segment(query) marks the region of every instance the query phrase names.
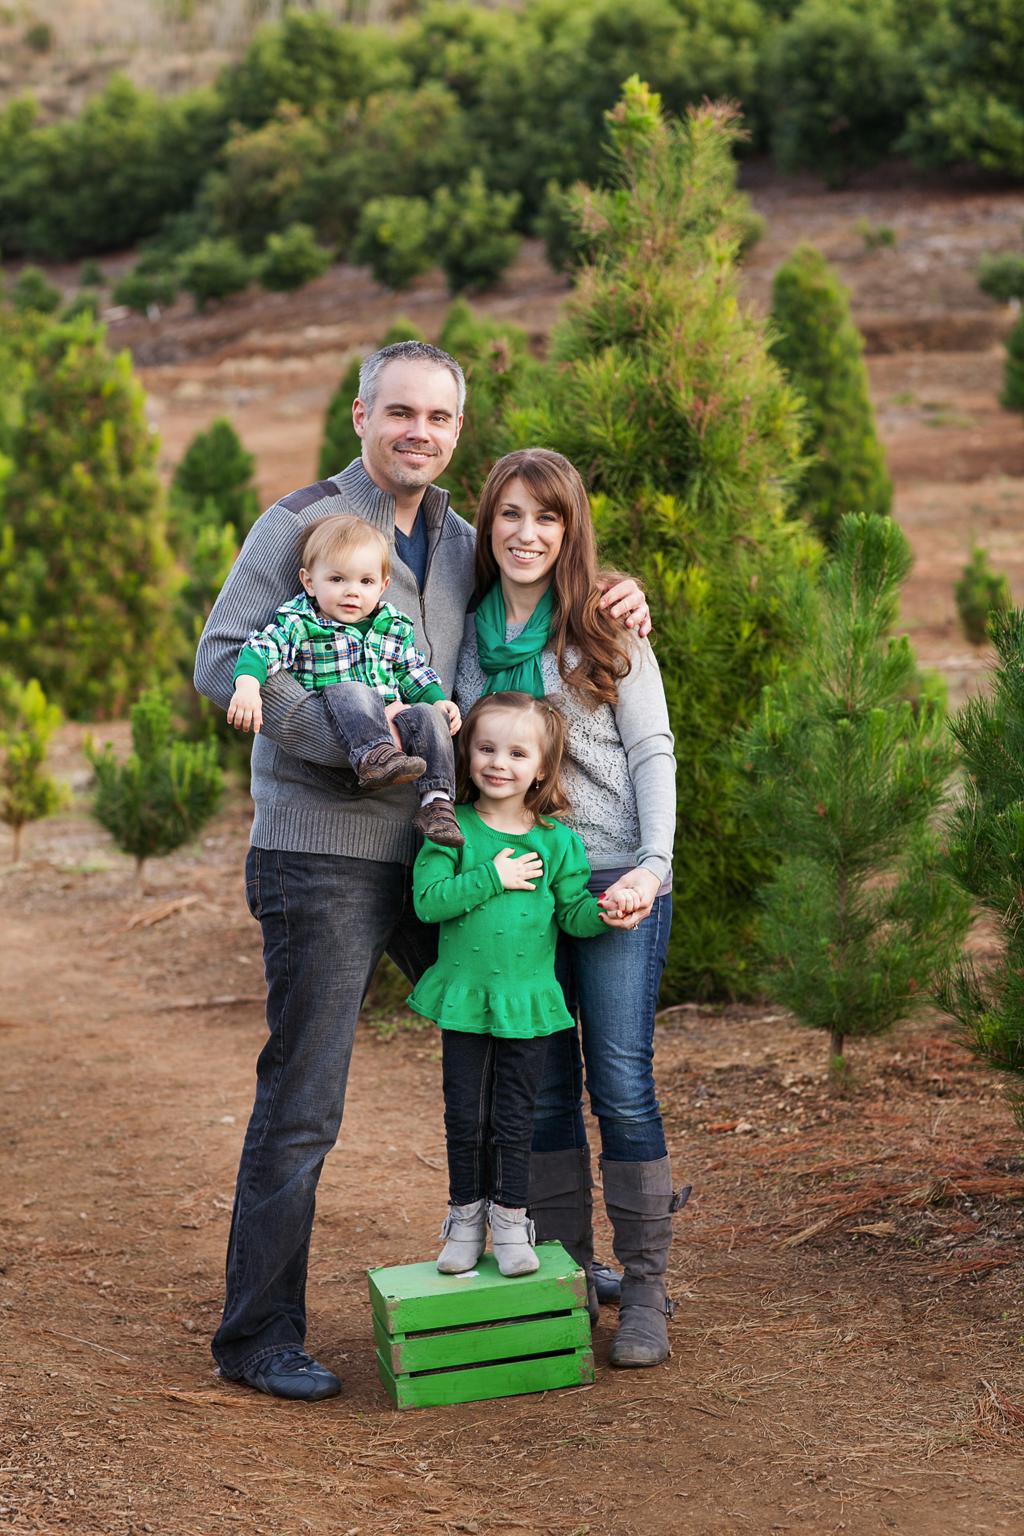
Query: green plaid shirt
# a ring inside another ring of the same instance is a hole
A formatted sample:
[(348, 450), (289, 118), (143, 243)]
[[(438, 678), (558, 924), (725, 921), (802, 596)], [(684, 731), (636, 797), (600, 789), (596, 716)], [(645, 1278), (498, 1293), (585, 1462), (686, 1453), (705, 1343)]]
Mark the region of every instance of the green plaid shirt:
[(445, 697), (439, 675), (426, 665), (424, 656), (415, 648), (413, 625), (406, 616), (387, 603), (381, 603), (365, 633), (357, 627), (336, 622), (315, 609), (304, 592), (278, 609), (274, 621), (261, 632), (253, 631), (241, 653), (233, 676), (254, 675), (262, 685), (282, 668), (291, 671), (303, 687), (318, 693), (331, 684), (346, 681), (358, 681), (376, 690), (386, 702), (435, 702)]

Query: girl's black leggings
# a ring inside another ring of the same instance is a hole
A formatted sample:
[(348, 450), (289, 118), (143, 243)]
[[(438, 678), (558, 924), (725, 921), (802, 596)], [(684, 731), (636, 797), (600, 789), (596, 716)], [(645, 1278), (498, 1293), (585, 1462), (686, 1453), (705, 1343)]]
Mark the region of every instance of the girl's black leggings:
[(442, 1030), (443, 1083), (450, 1197), (452, 1204), (467, 1205), (484, 1196), (505, 1207), (516, 1208), (527, 1205), (534, 1111), (548, 1048), (548, 1038), (510, 1039), (446, 1029)]

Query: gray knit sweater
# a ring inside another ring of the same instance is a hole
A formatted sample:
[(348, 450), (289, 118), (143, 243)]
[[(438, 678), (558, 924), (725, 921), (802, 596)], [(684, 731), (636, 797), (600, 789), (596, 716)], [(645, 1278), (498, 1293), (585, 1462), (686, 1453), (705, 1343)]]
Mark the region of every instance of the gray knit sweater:
[[(378, 488), (358, 459), (340, 474), (290, 494), (266, 511), (254, 525), (208, 619), (198, 647), (194, 680), (198, 691), (225, 709), (233, 693), (233, 668), (250, 632), (267, 626), (279, 606), (297, 592), (301, 532), (317, 518), (331, 514), (358, 515), (382, 530), (391, 544), (392, 575), (387, 600), (413, 620), (416, 643), (451, 694), (466, 610), (473, 590), (474, 529), (449, 509), (448, 493), (429, 486), (419, 507), (430, 534), (427, 572), (422, 593), (413, 574), (398, 557), (394, 539), (394, 497)], [(252, 793), (256, 807), (251, 840), (257, 848), (412, 863), (420, 842), (411, 825), (417, 802), (413, 787), (361, 792), (320, 696), (303, 688), (291, 673), (282, 670), (262, 688), (263, 727), (252, 748)]]
[[(674, 745), (660, 671), (649, 643), (631, 640), (632, 662), (630, 672), (619, 684), (617, 705), (589, 709), (563, 684), (554, 652), (545, 650), (539, 658), (547, 694), (557, 695), (567, 726), (567, 791), (574, 807), (566, 822), (582, 839), (593, 871), (622, 870), (643, 865), (665, 883), (670, 879), (676, 814)], [(474, 614), (467, 615), (454, 695), (464, 715), (484, 692), (487, 680), (479, 665)], [(508, 625), (505, 638), (512, 639), (523, 626)]]

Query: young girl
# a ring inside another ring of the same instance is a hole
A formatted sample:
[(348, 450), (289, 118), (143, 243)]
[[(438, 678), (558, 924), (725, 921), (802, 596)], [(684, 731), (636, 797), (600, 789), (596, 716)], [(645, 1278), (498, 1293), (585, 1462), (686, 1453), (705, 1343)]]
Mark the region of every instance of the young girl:
[[(463, 725), (458, 783), (460, 798), (474, 797), (455, 811), (466, 843), (459, 849), (425, 842), (414, 867), (414, 910), (423, 921), (440, 923), (439, 959), (419, 981), (409, 1005), (440, 1025), (451, 1206), (440, 1235), (448, 1241), (437, 1263), (440, 1272), (457, 1274), (472, 1269), (484, 1251), (489, 1216), (494, 1254), (503, 1276), (529, 1275), (539, 1267), (527, 1205), (534, 1109), (551, 1034), (574, 1026), (553, 970), (558, 928), (583, 939), (604, 932), (601, 899), (587, 893), (590, 870), (580, 838), (554, 818), (570, 809), (560, 778), (565, 735), (561, 715), (543, 699), (519, 692), (499, 692), (478, 700)], [(632, 900), (628, 892), (622, 912), (614, 902), (603, 909), (612, 917), (622, 916)]]

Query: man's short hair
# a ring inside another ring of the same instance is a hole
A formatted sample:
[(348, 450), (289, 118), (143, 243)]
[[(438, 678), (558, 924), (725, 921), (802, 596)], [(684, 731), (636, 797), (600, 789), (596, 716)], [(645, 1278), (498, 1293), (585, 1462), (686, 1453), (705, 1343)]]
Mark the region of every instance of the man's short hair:
[(381, 531), (364, 520), (347, 514), (331, 514), (316, 520), (304, 530), (300, 540), (301, 552), (300, 559), (302, 568), (310, 572), (317, 563), (332, 564), (357, 548), (370, 548), (380, 561), (382, 578), (390, 577), (391, 567), (388, 541)]
[(378, 396), (382, 372), (389, 363), (396, 360), (425, 363), (448, 371), (455, 381), (458, 394), (458, 416), (463, 414), (466, 396), (466, 380), (460, 364), (451, 356), (439, 348), (425, 342), (410, 340), (389, 345), (370, 355), (361, 365), (359, 376), (359, 397), (370, 414)]

